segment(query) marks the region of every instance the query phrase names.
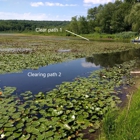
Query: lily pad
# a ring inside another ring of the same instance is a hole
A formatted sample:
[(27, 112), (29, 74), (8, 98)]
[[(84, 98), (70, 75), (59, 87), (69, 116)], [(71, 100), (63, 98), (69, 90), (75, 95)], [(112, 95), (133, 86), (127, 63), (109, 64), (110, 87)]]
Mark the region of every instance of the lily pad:
[(23, 127), (25, 125), (22, 123), (18, 123), (16, 126), (17, 129), (19, 129)]

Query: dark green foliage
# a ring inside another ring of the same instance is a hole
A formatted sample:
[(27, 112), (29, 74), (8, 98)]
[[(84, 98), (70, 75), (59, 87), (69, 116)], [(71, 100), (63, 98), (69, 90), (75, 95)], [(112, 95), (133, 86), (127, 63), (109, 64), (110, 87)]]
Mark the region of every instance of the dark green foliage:
[[(117, 33), (125, 31), (129, 31), (133, 30), (138, 32), (138, 31), (140, 27), (140, 20), (139, 22), (140, 17), (139, 10), (140, 4), (138, 0), (132, 0), (120, 1), (116, 0), (114, 3), (110, 2), (106, 4), (102, 5), (100, 5), (97, 7), (92, 8), (88, 9), (87, 19), (86, 22), (89, 24), (86, 24), (86, 31), (82, 28), (83, 26), (83, 20), (84, 22), (86, 18), (87, 17), (82, 17), (82, 21), (81, 19), (81, 15), (79, 18), (77, 16), (72, 18), (70, 26), (71, 30), (77, 32), (75, 33), (79, 33), (83, 34), (96, 32), (99, 33)], [(73, 25), (74, 23), (75, 25), (75, 26)], [(75, 17), (75, 21), (74, 19)], [(75, 30), (76, 29), (78, 30)]]
[(69, 24), (69, 21), (37, 21), (21, 20), (0, 20), (0, 32), (28, 32), (35, 31), (36, 28), (42, 28), (61, 27), (61, 28), (64, 27)]
[(129, 14), (126, 18), (126, 19), (130, 25), (131, 25), (133, 30), (139, 32), (140, 32), (140, 3), (137, 3), (133, 5), (131, 10)]
[(116, 36), (117, 39), (126, 39), (133, 38), (139, 34), (137, 32), (133, 32), (129, 31), (131, 32), (125, 32), (117, 33)]

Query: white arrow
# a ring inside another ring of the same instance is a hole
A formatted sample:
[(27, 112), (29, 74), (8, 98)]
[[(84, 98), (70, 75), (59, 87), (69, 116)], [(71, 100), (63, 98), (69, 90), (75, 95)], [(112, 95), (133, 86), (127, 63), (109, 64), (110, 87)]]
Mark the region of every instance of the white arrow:
[(90, 40), (86, 38), (79, 35), (67, 30), (65, 30), (65, 31), (75, 35), (88, 41)]

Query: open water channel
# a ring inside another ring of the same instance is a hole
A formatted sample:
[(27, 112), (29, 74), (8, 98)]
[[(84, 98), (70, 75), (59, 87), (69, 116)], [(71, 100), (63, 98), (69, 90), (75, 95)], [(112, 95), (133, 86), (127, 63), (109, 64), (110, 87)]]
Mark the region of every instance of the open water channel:
[(27, 69), (29, 70), (23, 70), (22, 73), (0, 74), (0, 87), (8, 86), (17, 88), (17, 92), (20, 93), (24, 91), (29, 91), (29, 90), (35, 94), (41, 91), (44, 92), (48, 91), (54, 88), (55, 88), (55, 86), (60, 84), (65, 81), (72, 81), (75, 77), (80, 76), (84, 76), (84, 77), (89, 75), (91, 71), (94, 71), (100, 69), (100, 65), (96, 65), (90, 62), (86, 62), (85, 58), (81, 58), (81, 59), (74, 60), (56, 64), (50, 65), (43, 67), (42, 67), (37, 70), (33, 70)]
[(104, 67), (111, 67), (115, 65), (116, 64), (120, 64), (126, 61), (131, 60), (136, 58), (140, 58), (140, 49), (136, 49), (134, 50), (125, 51), (107, 54), (98, 54), (91, 56), (93, 57), (82, 58), (61, 63), (49, 65), (47, 66), (41, 67), (37, 70), (33, 70), (29, 69), (28, 70), (24, 70), (20, 73), (12, 73), (0, 74), (0, 88), (4, 88), (4, 86), (16, 87), (17, 89), (16, 93), (20, 93), (26, 91), (30, 91), (36, 94), (41, 91), (42, 92), (46, 92), (51, 90), (57, 86), (55, 85), (59, 85), (63, 82), (69, 81), (73, 81), (76, 77), (80, 76), (81, 77), (87, 77), (90, 73), (91, 72), (101, 69)]

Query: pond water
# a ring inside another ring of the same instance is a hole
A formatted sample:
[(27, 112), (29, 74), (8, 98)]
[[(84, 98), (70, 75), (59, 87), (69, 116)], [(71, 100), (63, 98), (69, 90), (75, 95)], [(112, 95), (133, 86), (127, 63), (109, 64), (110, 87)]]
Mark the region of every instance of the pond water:
[(88, 62), (94, 63), (95, 65), (99, 65), (103, 67), (112, 67), (116, 64), (121, 64), (127, 61), (133, 60), (136, 59), (140, 60), (140, 49), (130, 49), (130, 50), (119, 52), (109, 53), (95, 54), (91, 57), (87, 57), (86, 60)]
[[(30, 91), (36, 94), (41, 91), (46, 92), (51, 90), (57, 86), (55, 85), (59, 85), (63, 82), (68, 81), (72, 81), (78, 76), (83, 77), (87, 77), (90, 73), (91, 72), (101, 69), (103, 67), (112, 67), (116, 64), (120, 64), (126, 61), (128, 61), (136, 58), (140, 58), (140, 49), (134, 49), (136, 50), (131, 50), (120, 52), (112, 53), (106, 54), (108, 53), (102, 54), (94, 54), (92, 57), (82, 58), (62, 63), (55, 64), (42, 67), (37, 70), (33, 70), (27, 69), (29, 70), (23, 70), (22, 73), (1, 74), (0, 75), (0, 88), (2, 88), (5, 86), (17, 87), (17, 91), (15, 92), (20, 93), (26, 91)], [(65, 53), (67, 52), (68, 54), (67, 50)]]
[(23, 70), (23, 72), (21, 73), (3, 74), (0, 75), (0, 87), (9, 86), (13, 87), (17, 87), (17, 91), (15, 92), (20, 93), (26, 91), (30, 91), (36, 94), (41, 91), (44, 92), (51, 90), (51, 89), (55, 88), (55, 86), (60, 84), (65, 81), (70, 81), (74, 80), (75, 77), (79, 76), (84, 77), (89, 75), (91, 71), (94, 71), (100, 69), (100, 66), (89, 62), (86, 62), (85, 58), (82, 58), (80, 59), (69, 61), (62, 63), (50, 65), (43, 67), (42, 67), (37, 70)]

